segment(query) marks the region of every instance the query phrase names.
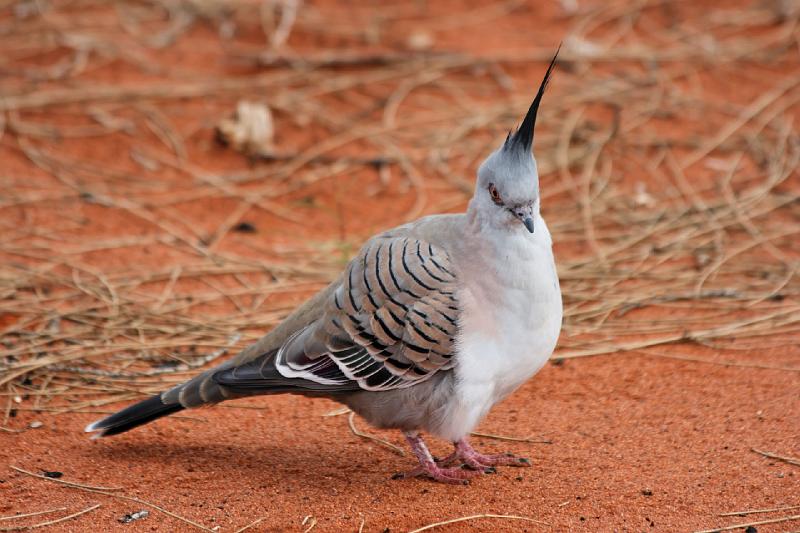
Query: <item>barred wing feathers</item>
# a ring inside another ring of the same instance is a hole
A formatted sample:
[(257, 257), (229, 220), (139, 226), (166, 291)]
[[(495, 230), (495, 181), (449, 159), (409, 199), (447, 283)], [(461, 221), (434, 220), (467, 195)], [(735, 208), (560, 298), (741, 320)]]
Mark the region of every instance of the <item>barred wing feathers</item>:
[(214, 379), (217, 383), (235, 390), (238, 383), (248, 383), (251, 392), (261, 376), (267, 387), (275, 382), (275, 370), (282, 377), (319, 385), (317, 389), (331, 392), (357, 390), (377, 391), (408, 387), (423, 381), (438, 371), (452, 368), (455, 338), (458, 324), (457, 280), (447, 253), (441, 248), (419, 239), (404, 237), (378, 237), (368, 242), (347, 268), (339, 284), (326, 301), (324, 311), (319, 318), (291, 335), (273, 357), (265, 357), (227, 371)]

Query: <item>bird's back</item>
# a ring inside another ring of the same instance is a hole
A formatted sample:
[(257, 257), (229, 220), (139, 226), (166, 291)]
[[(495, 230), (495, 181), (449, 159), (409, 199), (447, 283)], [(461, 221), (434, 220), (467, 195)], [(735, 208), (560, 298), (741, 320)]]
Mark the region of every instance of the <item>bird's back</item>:
[[(282, 322), (256, 342), (243, 350), (240, 354), (219, 366), (210, 369), (190, 380), (162, 394), (162, 400), (167, 404), (179, 403), (184, 407), (193, 407), (225, 400), (235, 395), (221, 387), (212, 377), (219, 372), (243, 366), (261, 358), (270, 357), (296, 333), (321, 319), (337, 288), (342, 285), (343, 279), (341, 274), (339, 277), (296, 309)], [(427, 216), (376, 235), (365, 243), (361, 250), (366, 248), (376, 241), (389, 238), (408, 238), (419, 239), (446, 250), (463, 236), (465, 215), (461, 214), (444, 214)]]

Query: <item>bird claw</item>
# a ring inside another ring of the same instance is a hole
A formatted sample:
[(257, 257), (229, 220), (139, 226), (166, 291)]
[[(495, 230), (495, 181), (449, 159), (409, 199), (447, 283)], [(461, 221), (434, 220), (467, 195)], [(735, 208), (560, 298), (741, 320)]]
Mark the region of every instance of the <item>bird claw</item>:
[(483, 455), (474, 450), (464, 438), (455, 443), (455, 451), (443, 459), (434, 458), (429, 452), (422, 439), (418, 434), (408, 433), (406, 437), (415, 455), (419, 461), (419, 466), (407, 472), (394, 474), (391, 479), (406, 479), (414, 477), (425, 477), (441, 482), (452, 484), (468, 484), (471, 478), (484, 474), (492, 474), (497, 472), (496, 466), (517, 466), (527, 467), (531, 466), (531, 462), (526, 458), (517, 457), (509, 453), (493, 455)]
[(469, 462), (465, 461), (468, 466), (473, 461), (478, 465), (485, 467), (509, 466), (520, 467), (529, 467), (532, 465), (530, 459), (523, 457), (518, 457), (511, 454), (493, 455), (484, 455), (475, 453), (476, 455), (470, 457)]
[(528, 458), (518, 457), (510, 453), (506, 453), (493, 455), (487, 455), (481, 454), (473, 449), (465, 439), (456, 443), (456, 450), (448, 459), (453, 461), (459, 460), (469, 467), (476, 469), (501, 466), (531, 467), (531, 462)]
[(443, 468), (433, 463), (421, 465), (407, 472), (397, 473), (392, 476), (392, 479), (407, 479), (415, 477), (427, 477), (435, 481), (444, 483), (465, 485), (469, 484), (471, 478), (481, 473), (476, 471), (465, 470), (459, 467), (449, 468)]

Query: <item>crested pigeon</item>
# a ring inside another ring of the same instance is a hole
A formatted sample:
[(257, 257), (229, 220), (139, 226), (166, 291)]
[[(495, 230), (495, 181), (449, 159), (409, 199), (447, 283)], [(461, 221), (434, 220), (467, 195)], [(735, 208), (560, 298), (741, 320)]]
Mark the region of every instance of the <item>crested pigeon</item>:
[[(467, 483), (469, 479), (498, 465), (528, 466), (528, 460), (510, 455), (482, 455), (472, 448), (467, 437), (488, 411), (541, 369), (554, 350), (561, 329), (562, 301), (549, 232), (540, 212), (539, 178), (532, 148), (537, 112), (557, 58), (556, 53), (520, 126), (479, 166), (474, 194), (465, 213), (427, 216), (370, 238), (335, 281), (298, 308), (268, 334), (230, 360), (182, 384), (87, 426), (86, 431), (101, 436), (115, 435), (180, 410), (247, 396), (286, 393), (327, 397), (343, 403), (376, 427), (401, 429), (420, 465), (399, 477), (425, 476), (446, 483)], [(433, 458), (420, 434), (426, 432), (454, 443), (454, 453), (440, 461)]]

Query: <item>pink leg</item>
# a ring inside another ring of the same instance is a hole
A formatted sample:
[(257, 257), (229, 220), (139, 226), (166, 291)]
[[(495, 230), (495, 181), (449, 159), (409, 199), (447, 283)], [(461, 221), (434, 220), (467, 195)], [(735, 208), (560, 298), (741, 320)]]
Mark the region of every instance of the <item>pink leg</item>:
[(517, 457), (512, 454), (507, 454), (487, 455), (481, 454), (472, 448), (465, 437), (454, 443), (455, 448), (454, 452), (441, 462), (444, 464), (450, 464), (459, 460), (469, 467), (478, 470), (482, 470), (497, 466), (507, 466), (530, 467), (531, 465), (529, 458)]
[(472, 470), (464, 470), (460, 467), (448, 468), (444, 468), (435, 462), (423, 440), (417, 433), (405, 433), (405, 436), (414, 454), (417, 458), (420, 464), (415, 468), (410, 471), (392, 476), (396, 479), (404, 479), (412, 477), (426, 476), (436, 481), (454, 484), (469, 484), (469, 479), (483, 472), (483, 468)]

